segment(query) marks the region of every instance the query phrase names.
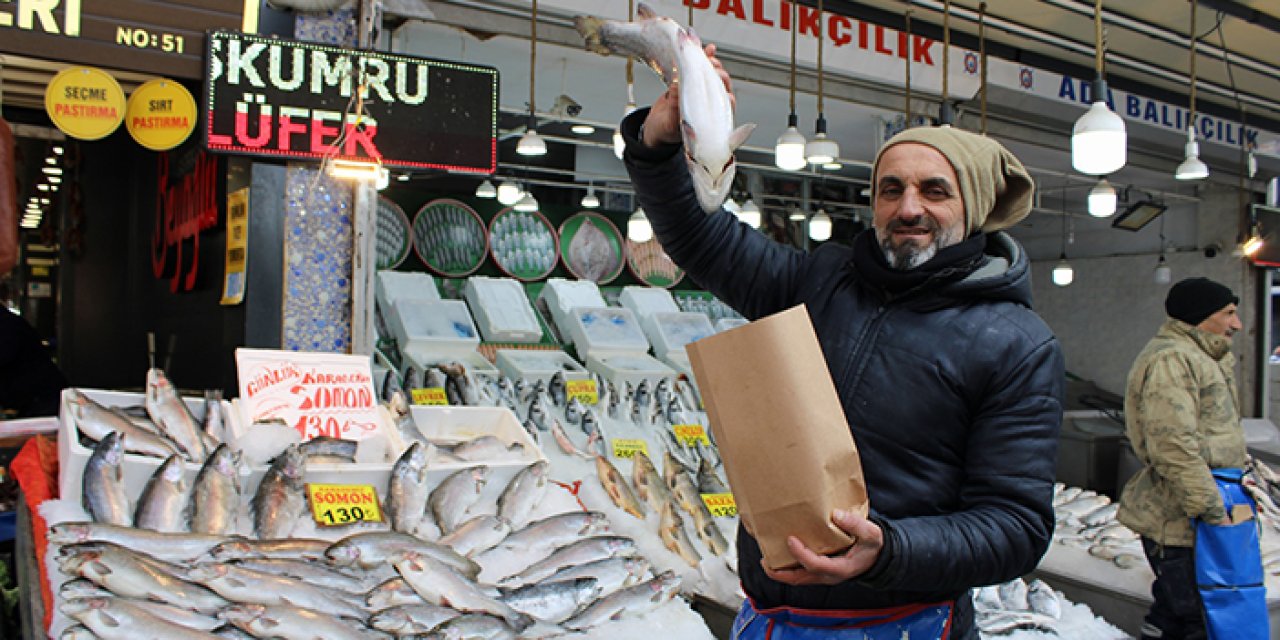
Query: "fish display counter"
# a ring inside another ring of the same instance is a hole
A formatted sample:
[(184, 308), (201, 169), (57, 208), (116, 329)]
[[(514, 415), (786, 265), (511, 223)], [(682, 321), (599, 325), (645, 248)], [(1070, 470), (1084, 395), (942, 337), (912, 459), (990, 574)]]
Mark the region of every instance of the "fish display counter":
[[(571, 632), (587, 637), (648, 639), (656, 632), (693, 640), (713, 636), (682, 594), (696, 593), (734, 607), (740, 600), (732, 542), (736, 517), (712, 514), (697, 492), (716, 467), (687, 448), (657, 439), (620, 457), (602, 446), (605, 436), (591, 428), (591, 412), (553, 386), (486, 383), (486, 393), (497, 397), (493, 407), (412, 407), (387, 411), (386, 437), (359, 443), (321, 436), (302, 443), (295, 428), (281, 424), (240, 425), (222, 401), (182, 399), (168, 384), (142, 395), (68, 389), (61, 425), (63, 498), (45, 501), (37, 509), (48, 525), (44, 572), (50, 584), (51, 637), (138, 638), (139, 633), (191, 638), (232, 636), (358, 638), (435, 634), (427, 637), (551, 637)], [(657, 394), (630, 392), (628, 414), (653, 416), (646, 428), (668, 428), (653, 410)], [(595, 425), (608, 429), (614, 420), (603, 410)]]

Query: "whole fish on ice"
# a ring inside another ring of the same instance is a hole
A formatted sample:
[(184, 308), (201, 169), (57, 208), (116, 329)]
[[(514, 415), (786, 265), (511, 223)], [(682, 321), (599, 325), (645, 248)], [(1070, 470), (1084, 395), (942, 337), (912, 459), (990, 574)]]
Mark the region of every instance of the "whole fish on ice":
[(593, 16), (575, 16), (575, 27), (584, 38), (588, 49), (602, 55), (617, 54), (638, 57), (656, 71), (668, 85), (679, 81), (679, 100), (685, 157), (699, 202), (707, 213), (715, 212), (728, 195), (736, 169), (733, 152), (745, 142), (755, 128), (755, 124), (746, 124), (735, 128), (733, 122), (733, 106), (723, 82), (706, 55), (701, 41), (692, 30), (682, 27), (672, 19), (658, 15), (643, 2), (637, 8), (638, 21), (628, 22), (601, 19)]

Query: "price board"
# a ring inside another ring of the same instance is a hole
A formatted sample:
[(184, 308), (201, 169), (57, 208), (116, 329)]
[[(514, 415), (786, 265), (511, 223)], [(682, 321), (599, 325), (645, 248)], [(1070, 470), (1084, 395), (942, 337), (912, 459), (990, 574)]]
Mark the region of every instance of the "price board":
[(417, 405), (427, 405), (448, 406), (448, 401), (445, 389), (440, 387), (433, 387), (431, 388), (416, 388), (410, 390), (412, 402)]
[(614, 439), (612, 442), (613, 457), (630, 459), (634, 457), (637, 452), (643, 453), (648, 456), (647, 444), (645, 440), (641, 439)]
[(335, 526), (363, 522), (382, 522), (377, 493), (373, 485), (348, 485), (308, 483), (306, 486), (314, 520), (318, 526)]
[(702, 500), (713, 516), (720, 517), (730, 517), (738, 515), (738, 510), (732, 493), (720, 493), (718, 494), (700, 494)]
[(672, 425), (672, 430), (678, 441), (682, 444), (688, 446), (695, 446), (700, 443), (709, 446), (711, 443), (707, 434), (704, 426), (699, 424), (679, 424), (677, 425)]
[(566, 380), (565, 384), (566, 388), (566, 394), (569, 399), (577, 398), (584, 404), (594, 405), (598, 403), (598, 392), (595, 380)]

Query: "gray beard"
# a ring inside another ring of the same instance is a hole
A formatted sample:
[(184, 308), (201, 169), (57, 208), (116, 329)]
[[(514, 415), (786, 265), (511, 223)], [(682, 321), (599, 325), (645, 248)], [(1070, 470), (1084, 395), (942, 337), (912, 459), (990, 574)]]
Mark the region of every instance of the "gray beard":
[(952, 234), (946, 231), (934, 228), (934, 240), (928, 245), (920, 247), (912, 243), (906, 242), (895, 248), (892, 244), (891, 234), (895, 225), (891, 223), (883, 232), (879, 229), (875, 230), (878, 241), (888, 264), (891, 268), (904, 271), (919, 267), (934, 257), (940, 249), (957, 243), (959, 239), (951, 238)]

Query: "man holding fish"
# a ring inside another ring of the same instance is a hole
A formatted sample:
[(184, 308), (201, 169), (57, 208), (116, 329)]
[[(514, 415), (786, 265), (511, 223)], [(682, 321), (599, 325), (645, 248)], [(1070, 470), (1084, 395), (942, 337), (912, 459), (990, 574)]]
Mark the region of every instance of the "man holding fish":
[[(1019, 577), (1033, 570), (1050, 542), (1054, 521), (1051, 498), (1063, 393), (1063, 360), (1057, 340), (1031, 307), (1029, 262), (1022, 247), (1003, 231), (1030, 213), (1034, 184), (1019, 161), (995, 140), (948, 127), (913, 128), (894, 137), (879, 151), (872, 176), (874, 225), (847, 246), (829, 242), (808, 253), (773, 242), (717, 207), (724, 197), (702, 172), (732, 168), (732, 158), (719, 167), (706, 167), (705, 147), (742, 143), (730, 111), (704, 131), (705, 113), (689, 113), (717, 100), (687, 100), (688, 86), (707, 92), (705, 79), (681, 75), (652, 106), (629, 115), (622, 124), (627, 165), (639, 200), (666, 252), (695, 280), (751, 320), (803, 303), (807, 306), (860, 453), (872, 510), (868, 519), (841, 510), (830, 521), (856, 541), (848, 550), (828, 556), (817, 554), (794, 536), (787, 543), (802, 566), (778, 572), (764, 567), (756, 540), (740, 527), (738, 541), (740, 575), (747, 596), (734, 626), (736, 638), (841, 638), (865, 632), (867, 638), (978, 638), (969, 589)], [(694, 35), (643, 8), (638, 23), (601, 22), (600, 38), (610, 49), (644, 57), (660, 68), (665, 60), (704, 55), (732, 106), (731, 82), (710, 45), (703, 48)]]

